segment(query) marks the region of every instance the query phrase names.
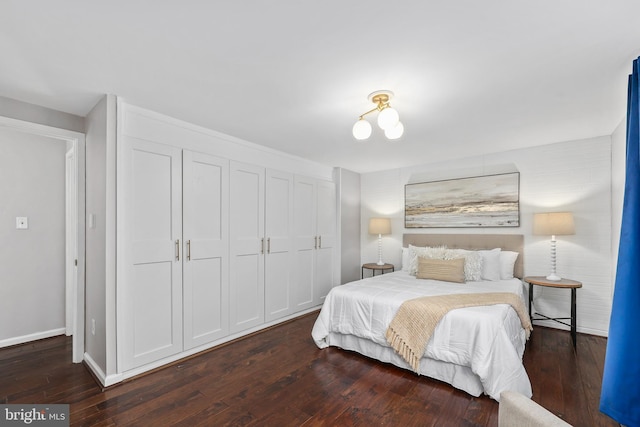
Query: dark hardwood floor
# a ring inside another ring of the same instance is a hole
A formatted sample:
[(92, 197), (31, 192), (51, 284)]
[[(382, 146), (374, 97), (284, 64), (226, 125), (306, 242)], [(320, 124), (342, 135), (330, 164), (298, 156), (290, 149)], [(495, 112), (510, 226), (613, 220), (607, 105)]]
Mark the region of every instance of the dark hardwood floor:
[[(71, 364), (71, 340), (66, 337), (57, 337), (0, 350), (0, 403), (70, 403), (71, 426), (170, 426), (211, 426), (234, 425), (266, 426), (373, 425), (406, 426), (497, 426), (498, 403), (485, 396), (475, 398), (450, 386), (353, 353), (333, 348), (319, 350), (309, 336), (317, 312), (102, 391), (83, 364)], [(606, 339), (578, 333), (577, 352), (573, 351), (569, 332), (536, 326), (523, 359), (533, 387), (533, 399), (575, 426), (619, 426), (614, 421), (599, 412), (598, 408)]]

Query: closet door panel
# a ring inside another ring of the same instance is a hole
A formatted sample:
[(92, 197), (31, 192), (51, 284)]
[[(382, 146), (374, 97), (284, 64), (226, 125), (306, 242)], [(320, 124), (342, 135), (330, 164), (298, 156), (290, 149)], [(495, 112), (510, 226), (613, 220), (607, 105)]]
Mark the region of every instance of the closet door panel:
[(232, 285), (232, 297), (231, 318), (233, 331), (239, 331), (262, 323), (263, 315), (263, 299), (259, 296), (264, 292), (263, 285), (264, 280), (263, 273), (263, 259), (262, 255), (256, 254), (240, 254), (235, 257), (233, 274), (235, 279)]
[(138, 309), (133, 313), (134, 343), (134, 354), (136, 358), (172, 347), (173, 341), (173, 316), (171, 315), (174, 311), (170, 263), (142, 263), (134, 267), (134, 281), (136, 285), (132, 290), (133, 299), (138, 307), (145, 301), (144, 310)]
[(229, 196), (228, 161), (217, 157), (189, 151), (183, 151), (183, 213), (184, 219), (183, 230), (185, 243), (183, 247), (184, 273), (184, 348), (189, 349), (216, 340), (228, 334), (229, 327), (228, 316), (228, 265), (229, 261), (228, 246), (228, 218)]
[(322, 248), (317, 250), (316, 255), (316, 262), (314, 296), (315, 305), (323, 303), (325, 298), (333, 285), (333, 250), (330, 248)]
[(334, 270), (335, 268), (334, 249), (336, 242), (336, 199), (335, 184), (331, 182), (319, 181), (317, 185), (317, 223), (318, 245), (316, 252), (316, 260), (314, 300), (317, 304), (324, 302), (325, 297), (333, 286), (334, 282)]
[(315, 180), (296, 176), (294, 186), (294, 210), (295, 260), (294, 265), (295, 277), (294, 300), (295, 310), (299, 311), (314, 306), (315, 251), (317, 246), (315, 201)]
[(331, 182), (319, 181), (317, 187), (317, 233), (322, 238), (319, 246), (330, 248), (335, 247), (336, 235), (336, 197), (335, 184)]
[(189, 277), (185, 276), (184, 288), (185, 310), (184, 320), (185, 324), (185, 349), (189, 349), (199, 345), (207, 343), (224, 336), (228, 333), (228, 320), (227, 313), (228, 305), (224, 304), (226, 289), (224, 278), (226, 268), (223, 264), (224, 257), (212, 257), (196, 259), (192, 257), (193, 262), (189, 267)]
[(313, 291), (314, 287), (315, 265), (315, 255), (313, 245), (304, 249), (299, 244), (296, 256), (295, 268), (296, 286), (294, 290), (294, 301), (297, 312), (311, 307), (314, 305), (314, 296)]
[(123, 148), (129, 150), (130, 156), (125, 176), (130, 185), (126, 215), (128, 233), (126, 249), (129, 253), (126, 280), (118, 289), (122, 296), (119, 300), (122, 304), (121, 318), (123, 335), (122, 362), (124, 371), (182, 351), (182, 264), (180, 253), (182, 231), (181, 186), (181, 150), (172, 147), (145, 141), (132, 140)]
[(293, 175), (277, 171), (267, 170), (266, 179), (265, 232), (266, 239), (265, 268), (265, 320), (270, 321), (292, 313), (293, 309), (292, 292), (294, 276), (293, 269)]
[(264, 323), (264, 252), (265, 248), (264, 235), (264, 187), (265, 173), (263, 168), (231, 161), (230, 166), (230, 288), (230, 332), (236, 332)]
[(292, 312), (291, 299), (291, 264), (288, 252), (273, 252), (267, 255), (265, 274), (265, 320), (270, 321), (284, 316)]

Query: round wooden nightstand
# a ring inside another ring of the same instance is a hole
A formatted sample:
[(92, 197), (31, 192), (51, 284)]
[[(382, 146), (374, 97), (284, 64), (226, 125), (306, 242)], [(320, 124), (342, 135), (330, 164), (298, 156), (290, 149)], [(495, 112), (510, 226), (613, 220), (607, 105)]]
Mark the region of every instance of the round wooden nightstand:
[[(531, 320), (551, 320), (565, 325), (571, 327), (571, 335), (574, 348), (576, 347), (576, 289), (582, 287), (582, 283), (574, 280), (567, 279), (563, 279), (556, 281), (549, 280), (542, 276), (529, 276), (522, 279), (529, 284), (529, 312)], [(571, 318), (551, 318), (541, 313), (537, 313), (541, 318), (533, 318), (531, 309), (533, 298), (533, 285), (557, 288), (566, 288), (571, 289)], [(570, 320), (572, 324), (567, 324), (561, 320)]]
[(382, 265), (378, 265), (377, 263), (367, 263), (362, 265), (361, 272), (361, 278), (364, 278), (364, 270), (367, 269), (372, 270), (372, 275), (374, 276), (376, 275), (376, 271), (381, 271), (381, 275), (382, 274), (387, 270), (395, 271), (395, 268), (393, 264), (390, 264), (386, 263)]

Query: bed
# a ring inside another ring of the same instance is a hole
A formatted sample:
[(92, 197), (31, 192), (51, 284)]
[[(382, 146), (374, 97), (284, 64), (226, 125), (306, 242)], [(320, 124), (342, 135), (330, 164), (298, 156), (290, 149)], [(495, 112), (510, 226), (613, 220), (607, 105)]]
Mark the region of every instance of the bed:
[[(408, 234), (403, 237), (403, 247), (448, 247), (475, 251), (499, 248), (504, 252), (519, 253), (513, 265), (513, 278), (501, 277), (497, 280), (482, 280), (457, 283), (417, 278), (408, 271), (405, 264), (402, 270), (357, 281), (333, 288), (328, 295), (312, 330), (312, 337), (319, 348), (334, 346), (407, 369), (414, 370), (390, 345), (385, 337), (386, 331), (403, 302), (425, 296), (448, 294), (461, 294), (503, 292), (514, 293), (524, 303), (524, 286), (521, 280), (523, 273), (523, 235), (496, 235), (482, 234), (460, 235)], [(455, 309), (444, 315), (433, 331), (415, 372), (447, 383), (474, 396), (486, 394), (498, 402), (502, 391), (510, 390), (531, 397), (532, 393), (529, 379), (522, 363), (527, 335), (521, 319), (510, 304), (496, 304)]]

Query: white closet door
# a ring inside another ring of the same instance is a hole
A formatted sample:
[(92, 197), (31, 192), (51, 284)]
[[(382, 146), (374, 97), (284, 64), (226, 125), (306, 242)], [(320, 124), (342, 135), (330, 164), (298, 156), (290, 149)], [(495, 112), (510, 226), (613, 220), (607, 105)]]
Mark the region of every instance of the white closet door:
[(182, 230), (181, 187), (181, 150), (165, 145), (132, 139), (123, 149), (131, 151), (126, 165), (127, 197), (125, 220), (128, 257), (129, 264), (123, 267), (127, 269), (125, 284), (120, 282), (117, 290), (123, 294), (118, 299), (122, 306), (120, 331), (124, 334), (121, 356), (123, 371), (181, 352), (182, 348), (182, 262), (180, 251)]
[(229, 326), (228, 315), (229, 289), (228, 285), (229, 243), (228, 220), (229, 198), (228, 160), (189, 151), (183, 151), (183, 254), (184, 346), (185, 350), (216, 340), (228, 334)]
[(296, 312), (314, 306), (315, 251), (317, 246), (316, 221), (316, 183), (314, 179), (296, 176), (294, 182), (294, 213), (295, 257), (294, 267), (295, 273), (294, 302)]
[(266, 177), (265, 234), (266, 239), (265, 270), (265, 321), (271, 321), (293, 313), (292, 287), (294, 279), (293, 268), (293, 175), (286, 173), (271, 170), (267, 170)]
[(334, 284), (335, 259), (334, 259), (336, 240), (336, 199), (335, 184), (327, 181), (318, 181), (317, 186), (317, 222), (318, 246), (316, 252), (315, 287), (314, 288), (314, 301), (318, 304), (323, 303), (326, 296)]
[(264, 214), (264, 189), (265, 173), (264, 168), (231, 161), (230, 166), (230, 323), (230, 332), (237, 332), (264, 323), (264, 318)]

